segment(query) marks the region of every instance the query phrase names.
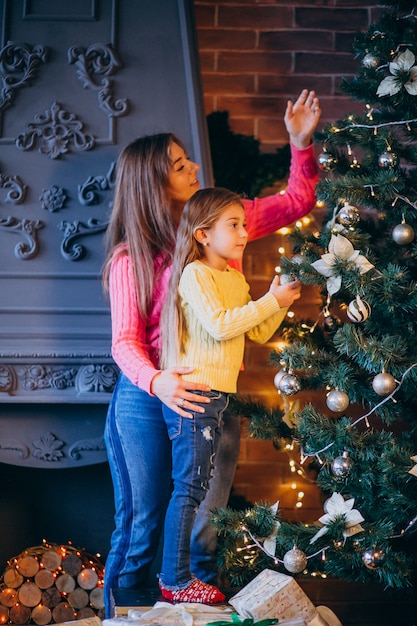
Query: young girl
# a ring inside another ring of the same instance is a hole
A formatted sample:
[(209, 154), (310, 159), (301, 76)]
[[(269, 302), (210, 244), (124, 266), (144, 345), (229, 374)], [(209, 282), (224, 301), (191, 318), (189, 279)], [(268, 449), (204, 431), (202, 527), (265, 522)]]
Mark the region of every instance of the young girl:
[(222, 602), (225, 598), (218, 588), (193, 577), (190, 568), (190, 541), (195, 514), (209, 487), (209, 481), (215, 470), (216, 462), (215, 458), (222, 432), (222, 416), (229, 402), (229, 393), (236, 393), (238, 374), (243, 360), (245, 336), (259, 343), (264, 343), (269, 339), (282, 321), (290, 305), (300, 297), (300, 283), (296, 281), (280, 286), (278, 277), (274, 278), (268, 292), (256, 301), (251, 300), (248, 285), (243, 274), (227, 265), (229, 260), (241, 260), (248, 239), (243, 205), (239, 196), (225, 189), (207, 188), (196, 192), (185, 206), (180, 222), (167, 298), (164, 305), (161, 320), (162, 352), (161, 357), (162, 366), (168, 368), (178, 365), (188, 365), (194, 368), (192, 373), (183, 375), (183, 381), (208, 385), (211, 391), (198, 393), (211, 399), (203, 414), (189, 408), (182, 416), (166, 406), (162, 408), (172, 446), (172, 465), (173, 490), (166, 515), (162, 567), (159, 584), (163, 597), (174, 602), (200, 602), (208, 604)]

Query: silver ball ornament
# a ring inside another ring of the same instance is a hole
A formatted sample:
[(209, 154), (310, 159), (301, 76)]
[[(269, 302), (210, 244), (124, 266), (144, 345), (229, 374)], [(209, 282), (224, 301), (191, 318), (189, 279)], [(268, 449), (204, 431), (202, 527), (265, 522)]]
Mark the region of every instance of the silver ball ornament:
[(348, 317), (350, 321), (357, 323), (365, 321), (369, 316), (371, 312), (371, 308), (369, 304), (358, 296), (357, 296), (355, 300), (351, 301), (348, 307), (346, 312)]
[(285, 395), (290, 396), (294, 395), (300, 391), (301, 387), (300, 383), (298, 379), (295, 375), (286, 373), (285, 377), (284, 375), (279, 382), (278, 390)]
[(390, 373), (382, 372), (374, 377), (372, 384), (373, 389), (378, 395), (385, 396), (393, 392), (396, 387), (396, 380)]
[(326, 399), (326, 403), (329, 409), (334, 412), (341, 412), (345, 410), (349, 405), (349, 397), (347, 393), (338, 389), (334, 389), (328, 393)]
[(346, 201), (343, 206), (340, 210), (337, 217), (339, 223), (345, 226), (352, 226), (356, 224), (360, 221), (360, 214), (358, 209), (355, 206), (349, 205)]
[(368, 569), (375, 570), (380, 568), (384, 564), (385, 560), (385, 554), (382, 550), (374, 549), (370, 549), (365, 551), (362, 556), (362, 560), (364, 564)]
[(353, 461), (349, 456), (348, 452), (344, 451), (342, 456), (336, 457), (333, 461), (331, 465), (331, 469), (333, 474), (336, 478), (346, 478), (350, 473), (353, 466)]
[(278, 390), (280, 381), (283, 376), (287, 375), (288, 372), (284, 369), (283, 370), (279, 370), (274, 377), (274, 385)]
[(320, 169), (327, 172), (333, 170), (336, 166), (338, 161), (336, 156), (328, 152), (322, 152), (318, 157), (318, 164)]
[(363, 67), (370, 69), (378, 67), (379, 63), (379, 59), (373, 54), (371, 53), (367, 53), (363, 58), (361, 64), (362, 62)]
[(398, 162), (398, 158), (396, 154), (392, 152), (387, 150), (380, 155), (378, 159), (378, 164), (381, 168), (386, 169), (391, 169), (397, 166)]
[(280, 277), (280, 284), (283, 285), (293, 282), (296, 280), (297, 280), (295, 276), (291, 274), (288, 274), (284, 273), (279, 275)]
[(392, 232), (392, 237), (395, 243), (399, 245), (406, 245), (410, 243), (414, 240), (415, 234), (414, 229), (408, 224), (404, 222), (395, 226)]
[(295, 546), (285, 554), (283, 558), (284, 565), (287, 570), (292, 573), (299, 573), (303, 571), (307, 565), (308, 560), (304, 552), (300, 550)]

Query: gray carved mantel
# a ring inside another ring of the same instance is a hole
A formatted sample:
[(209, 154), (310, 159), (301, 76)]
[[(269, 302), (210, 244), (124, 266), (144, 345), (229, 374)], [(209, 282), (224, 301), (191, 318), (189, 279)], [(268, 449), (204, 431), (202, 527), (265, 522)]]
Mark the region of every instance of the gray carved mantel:
[(1, 32), (0, 59), (0, 463), (33, 468), (72, 468), (106, 461), (103, 439), (104, 415), (119, 372), (110, 355), (111, 334), (109, 308), (102, 290), (103, 238), (109, 218), (116, 160), (121, 148), (137, 136), (155, 132), (176, 132), (186, 144), (192, 158), (201, 164), (201, 184), (211, 183), (211, 168), (203, 107), (191, 0), (0, 0)]

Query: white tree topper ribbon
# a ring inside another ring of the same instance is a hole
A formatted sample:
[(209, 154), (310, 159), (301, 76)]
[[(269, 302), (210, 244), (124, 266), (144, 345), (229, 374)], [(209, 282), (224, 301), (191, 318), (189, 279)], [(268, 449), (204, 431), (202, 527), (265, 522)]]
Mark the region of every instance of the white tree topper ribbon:
[(324, 504), (325, 515), (321, 516), (319, 520), (324, 526), (310, 539), (310, 543), (314, 543), (317, 539), (327, 533), (329, 529), (328, 525), (337, 520), (337, 518), (343, 517), (346, 525), (342, 535), (346, 538), (352, 536), (364, 530), (360, 523), (365, 520), (357, 509), (353, 509), (354, 502), (354, 498), (346, 500), (343, 498), (342, 494), (335, 492)]
[(351, 242), (345, 237), (339, 234), (335, 235), (333, 234), (329, 242), (328, 253), (323, 254), (321, 258), (311, 264), (317, 272), (323, 275), (327, 278), (327, 290), (330, 296), (334, 294), (340, 289), (342, 280), (340, 275), (336, 274), (336, 270), (335, 266), (338, 259), (344, 260), (355, 265), (362, 275), (372, 269), (375, 266), (369, 262), (364, 255), (361, 255), (359, 250), (355, 250)]
[[(417, 95), (417, 65), (415, 65), (415, 56), (411, 50), (407, 49), (403, 52), (399, 53), (389, 65), (389, 69), (392, 75), (384, 78), (381, 82), (377, 90), (377, 96), (390, 96), (394, 95), (400, 91), (402, 87), (412, 96)], [(404, 76), (408, 79), (404, 83)]]

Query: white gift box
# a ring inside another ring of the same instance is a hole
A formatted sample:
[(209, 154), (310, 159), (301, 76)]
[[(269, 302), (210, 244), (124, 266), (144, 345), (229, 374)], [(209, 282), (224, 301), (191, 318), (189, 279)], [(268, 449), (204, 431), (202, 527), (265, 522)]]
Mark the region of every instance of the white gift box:
[(307, 624), (317, 616), (317, 611), (315, 607), (293, 577), (271, 570), (265, 569), (228, 601), (242, 618), (251, 618), (255, 621), (271, 618), (276, 618), (280, 620), (301, 618)]

